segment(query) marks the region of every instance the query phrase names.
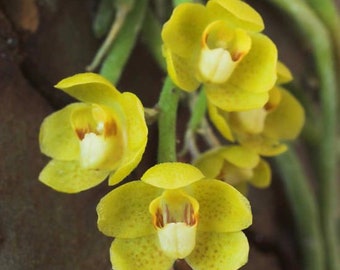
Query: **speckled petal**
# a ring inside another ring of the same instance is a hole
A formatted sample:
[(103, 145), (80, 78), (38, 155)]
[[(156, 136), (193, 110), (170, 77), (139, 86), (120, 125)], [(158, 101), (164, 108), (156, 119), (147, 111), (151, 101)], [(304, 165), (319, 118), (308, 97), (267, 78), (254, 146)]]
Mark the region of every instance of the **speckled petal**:
[(195, 78), (196, 70), (195, 63), (189, 59), (172, 53), (169, 49), (164, 46), (163, 49), (163, 53), (166, 59), (168, 73), (171, 78), (176, 85), (183, 90), (190, 92), (196, 90), (201, 83)]
[(248, 30), (255, 31), (263, 31), (264, 27), (263, 21), (259, 13), (257, 12), (250, 6), (246, 3), (242, 1), (236, 0), (210, 0), (207, 4), (207, 8), (213, 15), (215, 19), (223, 19), (228, 22), (232, 25), (238, 27)]
[(274, 156), (282, 153), (287, 150), (287, 148), (285, 144), (279, 142), (278, 139), (273, 138), (269, 138), (261, 135), (256, 135), (248, 137), (240, 138), (240, 143), (245, 146), (252, 149), (262, 156)]
[(269, 91), (275, 84), (277, 76), (277, 49), (274, 43), (269, 38), (262, 34), (256, 33), (249, 33), (252, 40), (252, 46), (249, 52), (242, 60), (236, 68), (227, 83), (229, 85), (237, 86), (243, 91), (247, 91), (257, 93)]
[(207, 85), (206, 90), (207, 97), (209, 101), (215, 106), (223, 110), (228, 111), (235, 111), (248, 110), (262, 107), (268, 100), (269, 96), (268, 92), (260, 93), (256, 93), (245, 91), (237, 86), (232, 85), (228, 84), (228, 85), (223, 87), (214, 85)]
[(305, 121), (305, 116), (303, 108), (294, 96), (287, 91), (285, 89), (281, 88), (282, 97), (279, 105), (272, 113), (268, 114), (265, 124), (264, 135), (272, 138), (285, 139), (295, 139), (300, 133)]
[(195, 160), (193, 164), (200, 169), (207, 178), (216, 178), (220, 172), (223, 166), (224, 161), (222, 157), (218, 154), (218, 149), (213, 149), (202, 154)]
[(210, 179), (204, 179), (206, 180), (201, 180), (189, 186), (187, 192), (199, 202), (199, 216), (198, 231), (221, 232), (234, 232), (239, 231), (251, 225), (252, 221), (252, 216), (248, 200), (232, 186), (222, 181)]
[(190, 255), (185, 259), (191, 267), (196, 270), (234, 270), (238, 269), (246, 263), (248, 259), (249, 245), (246, 236), (241, 232), (230, 233), (200, 232), (197, 237), (197, 242), (196, 247)]
[(253, 169), (254, 174), (253, 178), (249, 180), (252, 185), (259, 188), (264, 188), (269, 186), (271, 182), (271, 171), (270, 166), (265, 160), (261, 159), (258, 165)]
[(146, 148), (148, 130), (145, 122), (144, 115), (143, 106), (137, 96), (128, 92), (124, 92), (119, 98), (120, 103), (122, 108), (125, 115), (125, 119), (126, 141), (127, 145), (125, 150), (124, 155), (118, 167), (110, 176), (109, 181), (109, 185), (113, 185), (119, 182), (124, 178), (129, 175), (134, 168), (138, 165)]
[(95, 103), (101, 104), (109, 106), (115, 105), (115, 99), (120, 93), (110, 82), (101, 76), (97, 74), (93, 73), (81, 73), (64, 79), (58, 83), (55, 87), (62, 90), (68, 94), (79, 100), (84, 102)]
[(141, 179), (144, 182), (157, 187), (165, 189), (175, 189), (183, 187), (191, 184), (205, 177), (204, 176), (201, 171), (192, 165), (184, 163), (178, 162), (167, 162), (165, 163), (157, 164), (145, 172)]
[(250, 148), (248, 148), (238, 145), (233, 145), (231, 146), (227, 146), (220, 149), (219, 154), (220, 155), (226, 160), (232, 164), (238, 167), (243, 168), (253, 168), (259, 163), (260, 159), (257, 153)]
[(111, 261), (113, 269), (118, 270), (169, 270), (174, 263), (174, 259), (168, 257), (160, 250), (158, 242), (157, 236), (156, 234), (150, 236), (131, 239), (116, 238), (112, 244), (110, 249), (110, 253)]
[(97, 222), (99, 230), (108, 236), (127, 238), (135, 238), (156, 233), (152, 223), (152, 217), (149, 211), (149, 203), (161, 194), (162, 190), (146, 184), (140, 181), (134, 181), (123, 185), (115, 189), (102, 198), (97, 207), (98, 220)]
[(81, 168), (78, 162), (72, 161), (67, 161), (51, 160), (44, 168), (41, 172), (39, 176), (39, 180), (48, 186), (58, 191), (68, 193), (76, 193), (93, 187), (104, 181), (107, 176), (108, 176), (109, 172), (100, 170), (85, 170)]
[(221, 110), (210, 102), (208, 102), (208, 110), (209, 116), (214, 125), (223, 136), (228, 140), (232, 142), (234, 142), (234, 137), (232, 133), (231, 129), (226, 118), (226, 117), (228, 113)]
[(58, 111), (53, 113), (45, 118), (40, 128), (39, 140), (41, 152), (50, 157), (61, 160), (78, 160), (80, 151), (79, 144), (79, 140), (76, 135), (72, 127), (70, 119), (73, 111), (79, 108), (87, 107), (90, 106), (85, 104), (79, 103), (74, 103)]
[(177, 55), (182, 57), (186, 57), (193, 54), (198, 53), (200, 48), (200, 44), (201, 36), (205, 27), (210, 21), (206, 8), (202, 4), (184, 3), (175, 8), (170, 18), (164, 25), (162, 31), (162, 38), (165, 45), (170, 51)]

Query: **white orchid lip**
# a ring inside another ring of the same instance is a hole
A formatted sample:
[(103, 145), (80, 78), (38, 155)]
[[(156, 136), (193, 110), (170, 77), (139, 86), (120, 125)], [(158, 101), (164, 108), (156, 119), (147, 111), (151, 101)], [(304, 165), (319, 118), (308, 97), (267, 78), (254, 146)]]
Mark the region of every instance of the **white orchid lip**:
[(79, 140), (80, 152), (79, 160), (81, 165), (84, 169), (104, 169), (111, 170), (117, 167), (125, 149), (125, 135), (118, 118), (115, 115), (113, 111), (103, 106), (93, 104), (85, 109), (84, 109), (74, 113), (72, 116), (72, 125)]
[(158, 235), (160, 247), (165, 254), (170, 257), (176, 259), (180, 259), (184, 258), (190, 254), (194, 248), (196, 243), (196, 232), (198, 220), (198, 202), (193, 198), (181, 191), (177, 190), (167, 190), (159, 197), (154, 200), (150, 205), (150, 211), (153, 216), (153, 223)]
[(175, 259), (182, 259), (186, 257), (191, 253), (195, 246), (196, 242), (196, 226), (189, 226), (185, 223), (181, 222), (171, 223), (167, 224), (161, 229), (157, 230), (160, 246), (164, 253), (168, 256)]
[(221, 48), (211, 49), (202, 49), (199, 64), (199, 70), (203, 80), (209, 83), (213, 83), (220, 84), (225, 82), (230, 76), (234, 70), (236, 66), (236, 62), (233, 61), (231, 56), (228, 51)]
[(240, 29), (235, 29), (229, 26), (225, 21), (217, 20), (207, 26), (202, 35), (201, 46), (201, 50), (198, 62), (198, 67), (199, 75), (204, 82), (208, 83), (221, 84), (227, 81), (239, 63), (249, 51), (251, 46), (251, 40), (247, 33)]
[(98, 136), (97, 134), (93, 133), (86, 133), (83, 138), (80, 142), (80, 162), (83, 168), (88, 169), (95, 169), (102, 165), (110, 154), (111, 150), (111, 146), (112, 144), (111, 140), (106, 139), (102, 136)]

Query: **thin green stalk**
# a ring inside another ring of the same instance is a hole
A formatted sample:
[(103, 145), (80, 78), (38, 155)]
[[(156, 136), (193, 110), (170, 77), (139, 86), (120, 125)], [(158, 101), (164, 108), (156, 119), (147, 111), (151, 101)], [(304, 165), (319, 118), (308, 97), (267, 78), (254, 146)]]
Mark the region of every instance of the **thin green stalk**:
[(296, 154), (291, 148), (287, 152), (278, 156), (274, 160), (276, 165), (281, 175), (292, 210), (298, 234), (299, 243), (303, 258), (303, 263), (304, 269), (313, 270), (324, 270), (324, 253), (318, 213), (317, 206), (304, 172), (300, 164), (300, 162)]
[(174, 0), (172, 1), (173, 3), (174, 8), (175, 7), (183, 3), (190, 3), (195, 1), (192, 0)]
[(179, 4), (186, 3), (193, 3), (191, 2), (198, 3), (203, 3), (203, 0), (172, 0), (174, 8), (175, 7), (179, 5)]
[(115, 11), (114, 6), (112, 0), (100, 0), (99, 3), (98, 7), (92, 26), (93, 31), (96, 38), (101, 38), (105, 36), (110, 30), (110, 27), (112, 27), (112, 23), (114, 20), (115, 15)]
[(116, 15), (116, 17), (106, 38), (104, 42), (96, 54), (93, 60), (90, 65), (86, 67), (87, 71), (92, 71), (96, 69), (101, 63), (103, 59), (107, 54), (124, 23), (127, 15), (130, 11), (132, 7), (131, 5), (121, 5), (120, 7), (119, 5)]
[(336, 151), (336, 124), (337, 102), (336, 92), (337, 92), (334, 58), (332, 51), (332, 46), (328, 32), (315, 14), (306, 3), (300, 0), (268, 0), (276, 5), (292, 17), (300, 31), (304, 36), (306, 41), (311, 45), (316, 64), (316, 68), (320, 81), (320, 101), (321, 109), (320, 113), (323, 135), (321, 140), (316, 147), (317, 151), (315, 153), (317, 162), (316, 166), (316, 173), (319, 183), (319, 193), (320, 215), (325, 244), (325, 253), (327, 257), (326, 261), (328, 270), (340, 270), (338, 246), (337, 241), (338, 241), (336, 225), (337, 206), (336, 197), (337, 188), (336, 161), (337, 156)]
[(173, 162), (177, 160), (176, 149), (176, 129), (177, 111), (179, 98), (180, 94), (173, 83), (169, 77), (167, 77), (163, 86), (160, 97), (158, 105), (159, 109), (158, 128), (159, 135), (158, 150), (158, 162)]
[(188, 151), (191, 155), (192, 159), (196, 159), (200, 153), (199, 149), (196, 142), (196, 137), (198, 129), (202, 126), (202, 122), (204, 119), (206, 111), (206, 97), (205, 93), (202, 89), (197, 96), (196, 92), (189, 95), (190, 111), (191, 109), (190, 119), (186, 129), (184, 141), (184, 145), (182, 150), (179, 154), (180, 156), (185, 155)]
[[(126, 64), (136, 43), (139, 32), (142, 26), (146, 11), (149, 0), (139, 0), (134, 2), (135, 3), (131, 11), (127, 15), (123, 25), (120, 30), (108, 52), (106, 58), (105, 57), (99, 73), (110, 81), (115, 85), (119, 80)], [(130, 3), (132, 1), (123, 0), (118, 1)]]
[(340, 66), (340, 30), (339, 32), (340, 20), (339, 13), (336, 5), (334, 1), (332, 0), (305, 0), (313, 9), (320, 17), (328, 28), (332, 36), (335, 45), (335, 49), (338, 59), (339, 63), (338, 63)]
[(192, 107), (191, 112), (191, 117), (188, 125), (189, 129), (195, 132), (200, 126), (205, 115), (207, 106), (206, 95), (204, 90), (203, 92), (203, 88), (199, 93)]

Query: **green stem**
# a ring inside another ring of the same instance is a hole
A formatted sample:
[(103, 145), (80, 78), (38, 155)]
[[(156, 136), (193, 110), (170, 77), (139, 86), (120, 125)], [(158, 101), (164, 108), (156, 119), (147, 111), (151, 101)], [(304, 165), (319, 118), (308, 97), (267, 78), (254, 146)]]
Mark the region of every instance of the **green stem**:
[(173, 6), (175, 7), (181, 4), (186, 3), (191, 3), (195, 1), (191, 0), (172, 0)]
[(332, 36), (335, 45), (335, 49), (338, 59), (339, 63), (338, 63), (340, 66), (340, 33), (339, 29), (340, 23), (340, 19), (336, 4), (333, 0), (305, 0), (313, 9), (320, 17), (328, 28)]
[(301, 167), (300, 162), (294, 151), (290, 149), (285, 153), (278, 156), (274, 160), (282, 178), (292, 210), (296, 224), (296, 228), (298, 233), (300, 248), (303, 254), (303, 263), (304, 269), (313, 270), (324, 270), (324, 251), (322, 247), (322, 239), (316, 202), (313, 196), (304, 173)]
[(321, 110), (320, 114), (323, 134), (322, 139), (316, 147), (317, 151), (315, 153), (317, 162), (316, 166), (316, 173), (319, 183), (319, 194), (320, 214), (325, 244), (325, 253), (327, 257), (326, 261), (328, 270), (336, 270), (340, 269), (340, 264), (338, 260), (339, 255), (338, 251), (336, 221), (337, 208), (336, 195), (337, 190), (336, 159), (336, 124), (337, 102), (336, 91), (337, 93), (334, 59), (332, 51), (332, 46), (328, 32), (312, 10), (301, 0), (269, 0), (290, 15), (305, 38), (312, 47), (316, 65), (316, 69), (318, 73), (320, 81), (320, 100)]
[(92, 26), (93, 31), (96, 38), (101, 38), (105, 36), (110, 30), (110, 27), (112, 27), (112, 22), (114, 21), (115, 11), (114, 6), (112, 0), (100, 0), (97, 12), (96, 13)]
[(204, 119), (206, 111), (206, 97), (205, 93), (202, 89), (197, 96), (196, 92), (189, 95), (189, 101), (191, 113), (189, 122), (186, 129), (184, 141), (184, 146), (182, 150), (178, 155), (182, 156), (188, 152), (191, 154), (192, 159), (196, 159), (200, 153), (199, 149), (196, 143), (196, 137), (198, 129), (201, 127), (203, 119)]
[[(127, 15), (123, 25), (111, 47), (107, 54), (107, 56), (104, 60), (99, 73), (114, 84), (116, 84), (120, 78), (126, 64), (137, 40), (138, 35), (143, 23), (148, 3), (149, 0), (139, 0), (135, 2), (135, 3), (131, 11)], [(123, 2), (131, 3), (131, 1), (123, 0), (118, 1)]]
[(193, 131), (194, 132), (199, 128), (205, 115), (207, 106), (205, 91), (202, 89), (199, 93), (192, 107), (191, 112), (191, 117), (189, 121), (189, 129)]
[(120, 7), (119, 5), (116, 15), (116, 17), (106, 38), (104, 42), (96, 54), (93, 60), (90, 65), (86, 67), (87, 71), (92, 71), (96, 69), (101, 63), (103, 59), (107, 54), (112, 44), (123, 25), (125, 21), (127, 15), (131, 9), (131, 5), (121, 5)]
[(159, 132), (158, 153), (158, 162), (173, 162), (177, 160), (176, 149), (176, 123), (178, 103), (180, 94), (173, 83), (169, 77), (167, 77), (163, 86), (160, 97), (158, 105), (159, 109), (158, 128)]

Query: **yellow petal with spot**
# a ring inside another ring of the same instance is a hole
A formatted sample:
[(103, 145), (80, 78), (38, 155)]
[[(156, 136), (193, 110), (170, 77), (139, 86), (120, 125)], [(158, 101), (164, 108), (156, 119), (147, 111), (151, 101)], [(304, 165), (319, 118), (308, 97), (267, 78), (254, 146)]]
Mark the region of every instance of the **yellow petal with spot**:
[(73, 97), (81, 101), (91, 103), (96, 103), (109, 106), (115, 106), (115, 100), (120, 93), (110, 82), (103, 77), (97, 74), (93, 73), (81, 73), (64, 79), (59, 82), (55, 87), (62, 90)]
[(161, 163), (154, 166), (147, 170), (141, 178), (144, 182), (157, 187), (165, 189), (175, 189), (183, 187), (191, 184), (205, 177), (204, 176), (201, 171), (192, 165), (186, 163), (176, 162), (167, 162), (165, 163)]
[(198, 231), (213, 232), (235, 232), (246, 228), (252, 224), (252, 216), (249, 202), (243, 195), (230, 185), (218, 180), (206, 179), (194, 183), (188, 187), (187, 192), (199, 202), (199, 214)]
[(293, 140), (299, 135), (301, 131), (305, 121), (305, 114), (303, 108), (299, 102), (292, 94), (285, 90), (286, 89), (281, 88), (282, 97), (280, 103), (276, 109), (271, 113), (267, 116), (265, 124), (264, 135), (272, 138)]
[(126, 270), (166, 270), (170, 269), (174, 262), (174, 259), (168, 257), (160, 250), (157, 237), (155, 234), (150, 236), (131, 239), (116, 238), (113, 242), (110, 249), (110, 256), (113, 269)]
[(277, 67), (277, 76), (278, 76), (276, 84), (281, 84), (290, 82), (293, 78), (293, 77), (289, 69), (286, 65), (279, 61), (278, 60)]
[(274, 43), (269, 38), (262, 34), (256, 33), (249, 33), (252, 40), (252, 47), (248, 53), (237, 66), (228, 81), (226, 86), (231, 85), (236, 86), (243, 91), (247, 91), (255, 93), (266, 92), (270, 90), (274, 85), (276, 81), (277, 75), (276, 69), (277, 65), (277, 49)]
[(206, 8), (202, 4), (185, 3), (176, 7), (173, 12), (170, 18), (164, 25), (162, 31), (162, 38), (165, 45), (171, 52), (179, 56), (184, 57), (198, 53), (200, 49), (200, 45), (201, 36), (205, 27), (210, 21)]
[(208, 102), (208, 110), (209, 116), (214, 125), (223, 136), (223, 137), (232, 142), (234, 142), (234, 137), (228, 122), (228, 112), (226, 112), (213, 105), (211, 102)]
[(74, 103), (58, 111), (53, 113), (45, 118), (40, 128), (39, 138), (40, 148), (41, 152), (50, 157), (61, 160), (78, 160), (80, 151), (78, 137), (74, 131), (70, 121), (73, 111), (82, 108), (87, 108), (88, 105), (80, 103)]
[(202, 154), (195, 160), (193, 164), (202, 171), (203, 174), (208, 178), (216, 178), (220, 172), (223, 166), (224, 161), (222, 157), (218, 155), (219, 151), (218, 150), (220, 149), (213, 149)]
[(264, 136), (261, 133), (260, 135), (248, 136), (240, 137), (240, 143), (258, 153), (259, 155), (264, 156), (274, 156), (282, 153), (287, 150), (287, 148), (285, 144), (279, 142), (279, 140), (275, 138), (271, 138)]
[(41, 172), (39, 176), (39, 180), (48, 186), (58, 191), (68, 193), (76, 193), (93, 187), (105, 180), (109, 173), (108, 171), (98, 170), (85, 170), (81, 168), (78, 162), (72, 161), (67, 161), (51, 160), (44, 168)]
[(119, 97), (119, 101), (125, 116), (125, 121), (126, 141), (127, 145), (123, 156), (119, 166), (117, 168), (110, 176), (109, 180), (109, 184), (113, 185), (117, 183), (130, 174), (133, 169), (138, 165), (141, 159), (146, 147), (148, 130), (146, 124), (144, 116), (143, 106), (137, 96), (129, 92), (125, 92)]
[(232, 164), (238, 167), (243, 168), (253, 168), (259, 163), (260, 159), (260, 158), (257, 153), (250, 148), (248, 148), (238, 145), (234, 145), (232, 146), (228, 146), (224, 147), (219, 150), (219, 155), (220, 155), (226, 160)]
[(99, 230), (108, 236), (127, 238), (134, 238), (157, 233), (152, 223), (152, 218), (149, 212), (149, 203), (161, 194), (162, 190), (146, 184), (140, 181), (134, 181), (123, 185), (115, 189), (102, 198), (97, 207), (98, 220), (97, 222)]
[(248, 241), (245, 235), (241, 232), (230, 233), (200, 232), (197, 237), (197, 242), (196, 247), (190, 255), (185, 259), (193, 269), (202, 270), (206, 269), (221, 270), (234, 270), (238, 269), (246, 263), (248, 259), (249, 247)]
[(250, 6), (246, 3), (242, 1), (236, 0), (210, 0), (207, 4), (207, 8), (212, 15), (214, 19), (223, 19), (231, 24), (244, 29), (252, 31), (262, 31), (264, 28), (264, 24), (262, 19), (259, 13), (257, 12)]
[(269, 186), (271, 182), (271, 171), (270, 166), (265, 160), (261, 159), (261, 160), (258, 165), (253, 169), (254, 175), (253, 177), (249, 182), (256, 187), (260, 188), (264, 188)]
[(215, 106), (223, 110), (228, 111), (235, 111), (248, 110), (258, 108), (263, 106), (268, 100), (269, 96), (267, 92), (259, 93), (254, 93), (249, 91), (245, 91), (237, 86), (229, 84), (225, 86), (207, 85), (205, 89), (206, 91), (208, 101), (212, 103)]
[(195, 78), (196, 71), (195, 62), (191, 61), (190, 62), (190, 58), (186, 58), (172, 53), (168, 48), (164, 46), (163, 49), (163, 53), (166, 59), (168, 73), (172, 80), (177, 86), (183, 90), (190, 92), (196, 90), (201, 83)]

